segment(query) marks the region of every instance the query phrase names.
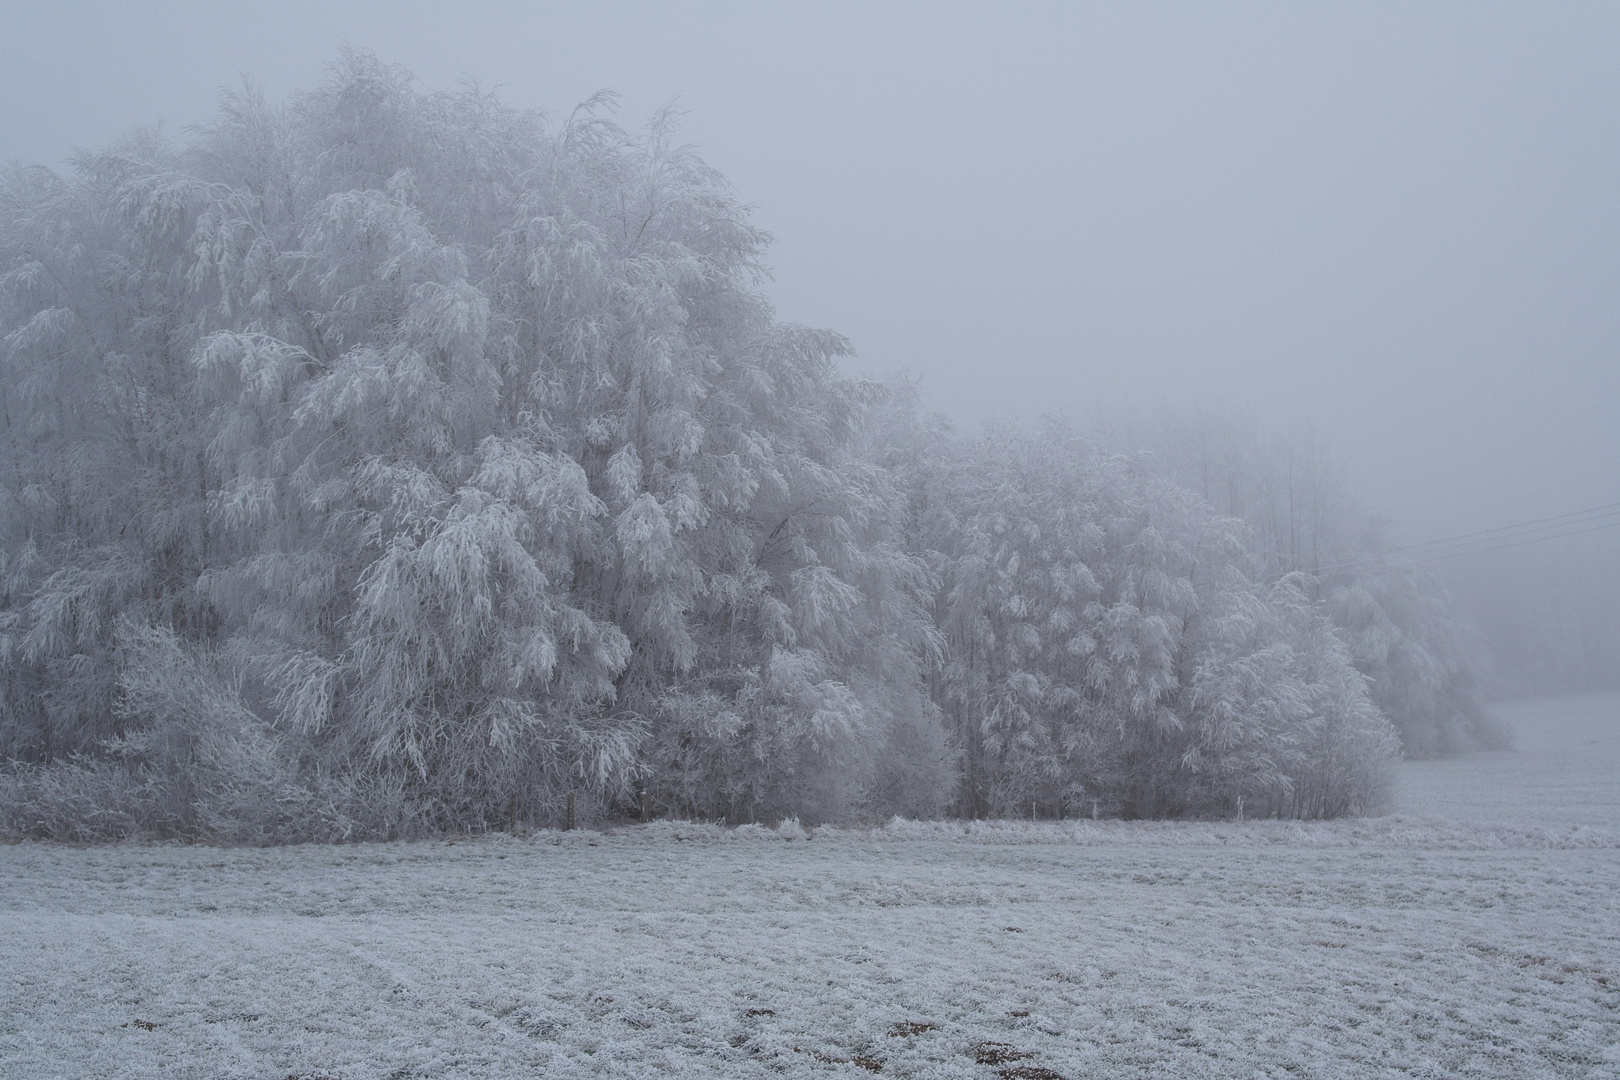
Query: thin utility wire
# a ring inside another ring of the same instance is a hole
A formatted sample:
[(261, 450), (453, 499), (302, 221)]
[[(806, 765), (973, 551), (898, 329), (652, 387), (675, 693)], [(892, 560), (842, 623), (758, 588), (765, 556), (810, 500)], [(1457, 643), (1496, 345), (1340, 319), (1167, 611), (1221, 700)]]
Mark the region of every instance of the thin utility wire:
[(1514, 548), (1616, 527), (1620, 525), (1620, 503), (1615, 503), (1403, 547), (1329, 564), (1315, 569), (1315, 575), (1362, 569), (1381, 569), (1404, 562), (1451, 558)]
[(1490, 538), (1505, 534), (1527, 530), (1532, 532), (1561, 527), (1565, 524), (1576, 524), (1588, 518), (1599, 518), (1620, 514), (1620, 502), (1540, 519), (1429, 541), (1423, 543), (1390, 549), (1392, 553), (1411, 551), (1437, 546), (1448, 546), (1459, 541), (1475, 538)]
[(1438, 541), (1428, 544), (1379, 552), (1326, 565), (1322, 570), (1334, 570), (1370, 562), (1385, 562), (1393, 559), (1415, 561), (1495, 550), (1502, 546), (1518, 546), (1520, 542), (1539, 542), (1620, 525), (1620, 513), (1592, 516), (1534, 528), (1442, 542)]
[(1539, 536), (1524, 536), (1508, 537), (1504, 543), (1478, 543), (1447, 549), (1428, 550), (1412, 553), (1383, 553), (1356, 560), (1327, 565), (1316, 569), (1315, 574), (1383, 568), (1406, 563), (1418, 563), (1499, 551), (1619, 527), (1620, 519), (1577, 529), (1573, 529)]
[(1378, 554), (1361, 559), (1322, 566), (1314, 571), (1317, 575), (1347, 571), (1381, 568), (1407, 563), (1417, 563), (1499, 551), (1619, 527), (1620, 520), (1539, 536), (1511, 537), (1504, 543), (1489, 543), (1445, 549), (1429, 550), (1409, 554), (1403, 553)]

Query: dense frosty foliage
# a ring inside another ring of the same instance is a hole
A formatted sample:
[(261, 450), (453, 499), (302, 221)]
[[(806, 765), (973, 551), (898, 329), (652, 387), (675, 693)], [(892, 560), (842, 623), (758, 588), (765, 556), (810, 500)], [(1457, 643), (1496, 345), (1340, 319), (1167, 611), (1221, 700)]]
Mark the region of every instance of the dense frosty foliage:
[(1249, 531), (1236, 519), (1216, 516), (1198, 497), (1082, 440), (1058, 424), (1033, 434), (1007, 430), (919, 456), (913, 466), (916, 542), (942, 577), (933, 614), (945, 644), (933, 682), (964, 764), (958, 810), (968, 816), (1077, 812), (1138, 817), (1263, 814), (1333, 817), (1377, 803), (1383, 766), (1397, 750), (1388, 723), (1370, 701), (1344, 646), (1306, 595), (1302, 577), (1259, 579)]
[(1482, 645), (1473, 631), (1452, 615), (1446, 591), (1433, 573), (1392, 552), (1379, 520), (1356, 504), (1322, 443), (1311, 430), (1266, 436), (1242, 419), (1209, 414), (1192, 417), (1161, 417), (1157, 423), (1115, 418), (1102, 425), (1119, 443), (1147, 448), (1155, 472), (1192, 490), (1221, 512), (1244, 521), (1255, 535), (1255, 554), (1268, 580), (1297, 573), (1310, 598), (1328, 614), (1359, 670), (1367, 676), (1374, 701), (1396, 725), (1407, 753), (1423, 755), (1505, 745), (1509, 734), (1485, 711), (1479, 667)]
[(495, 828), (581, 817), (836, 818), (940, 815), (1334, 816), (1374, 805), (1396, 745), (1386, 712), (1419, 749), (1447, 746), (1459, 676), (1433, 644), (1450, 631), (1442, 602), (1410, 579), (1305, 573), (1243, 507), (1224, 517), (1184, 486), (1056, 427), (962, 439), (921, 418), (907, 396), (842, 375), (837, 335), (780, 324), (757, 288), (766, 241), (720, 177), (671, 139), (667, 117), (630, 136), (588, 104), (555, 129), (477, 92), (425, 94), (401, 71), (354, 54), (320, 88), (281, 107), (241, 94), (185, 146), (144, 134), (78, 161), (71, 175), (18, 169), (0, 187), (0, 381), (5, 513), (0, 519), (0, 799), (7, 833), (90, 837), (153, 833), (254, 841)]

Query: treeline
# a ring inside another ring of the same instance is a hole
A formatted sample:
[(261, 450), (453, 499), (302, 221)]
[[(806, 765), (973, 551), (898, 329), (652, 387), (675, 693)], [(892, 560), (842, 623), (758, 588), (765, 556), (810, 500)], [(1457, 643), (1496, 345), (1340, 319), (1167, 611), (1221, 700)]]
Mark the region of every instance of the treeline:
[(1580, 522), (1562, 538), (1455, 560), (1447, 568), (1447, 583), (1457, 603), (1486, 636), (1489, 646), (1485, 685), (1493, 696), (1516, 697), (1620, 690), (1620, 538), (1611, 530)]
[[(767, 240), (718, 174), (671, 138), (667, 117), (632, 137), (588, 105), (555, 129), (480, 92), (422, 93), (402, 70), (347, 55), (322, 86), (281, 106), (239, 94), (184, 145), (145, 132), (58, 173), (14, 168), (0, 187), (0, 491), (0, 833), (75, 838), (170, 835), (248, 842), (395, 836), (559, 823), (568, 803), (584, 818), (828, 819), (893, 815), (1330, 816), (1376, 808), (1401, 736), (1417, 751), (1456, 747), (1489, 736), (1443, 596), (1410, 567), (1361, 572), (1303, 563), (1252, 505), (1197, 488), (1187, 426), (1168, 432), (1175, 453), (1121, 455), (1061, 424), (963, 438), (921, 414), (909, 392), (843, 376), (838, 335), (780, 324), (758, 289)], [(1342, 512), (1317, 531), (1338, 563), (1370, 549)], [(1220, 467), (1251, 478), (1272, 467), (1262, 456)]]
[(1297, 573), (1307, 575), (1313, 600), (1320, 605), (1351, 652), (1356, 667), (1367, 676), (1373, 700), (1398, 729), (1406, 754), (1423, 756), (1506, 746), (1510, 735), (1485, 709), (1480, 658), (1490, 651), (1478, 631), (1456, 619), (1439, 576), (1392, 551), (1381, 519), (1358, 504), (1321, 440), (1309, 426), (1286, 432), (1264, 432), (1250, 419), (1234, 415), (1163, 416), (1153, 417), (1100, 417), (1094, 425), (1112, 441), (1145, 449), (1153, 469), (1198, 494), (1218, 512), (1242, 520), (1250, 527), (1261, 576), (1270, 579)]

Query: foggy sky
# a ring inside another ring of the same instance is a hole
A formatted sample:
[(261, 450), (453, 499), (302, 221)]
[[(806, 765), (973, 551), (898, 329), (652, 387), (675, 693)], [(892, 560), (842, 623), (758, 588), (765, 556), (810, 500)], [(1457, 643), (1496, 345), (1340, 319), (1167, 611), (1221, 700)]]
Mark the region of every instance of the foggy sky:
[(100, 148), (133, 126), (160, 120), (173, 132), (209, 116), (219, 91), (249, 75), (274, 98), (314, 84), (344, 41), (408, 66), (430, 88), (475, 78), (514, 105), (545, 107), (555, 118), (602, 87), (621, 91), (626, 127), (678, 95), (685, 138), (699, 145), (776, 235), (772, 292), (782, 318), (843, 331), (859, 351), (856, 369), (880, 374), (903, 365), (922, 377), (929, 404), (970, 426), (980, 418), (1117, 405), (1247, 408), (1267, 427), (1313, 422), (1348, 469), (1356, 488), (1414, 542), (1620, 500), (1620, 7), (1609, 5), (1137, 5), (1075, 10), (1075, 5), (355, 3), (73, 5), (68, 9), (0, 0), (0, 160), (61, 164), (74, 147)]

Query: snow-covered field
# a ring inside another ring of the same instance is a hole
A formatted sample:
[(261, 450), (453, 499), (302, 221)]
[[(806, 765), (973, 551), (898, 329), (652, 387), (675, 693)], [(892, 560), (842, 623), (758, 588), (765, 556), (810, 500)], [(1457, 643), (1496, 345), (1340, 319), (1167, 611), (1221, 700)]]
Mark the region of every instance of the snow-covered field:
[(997, 1078), (1322, 1076), (1609, 1077), (1620, 1075), (1620, 694), (1507, 706), (1521, 749), (1404, 766), (1397, 816), (1326, 824), (899, 825), (786, 840), (774, 832), (673, 825), (471, 841), (264, 850), (147, 846), (78, 849), (32, 843), (0, 848), (0, 1077), (627, 1077), (884, 1076)]

